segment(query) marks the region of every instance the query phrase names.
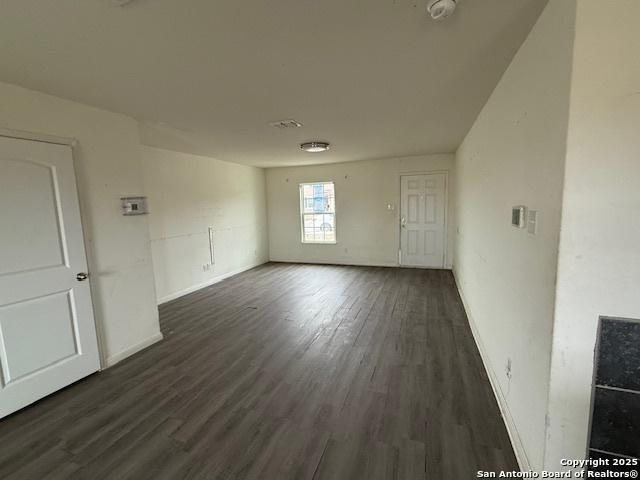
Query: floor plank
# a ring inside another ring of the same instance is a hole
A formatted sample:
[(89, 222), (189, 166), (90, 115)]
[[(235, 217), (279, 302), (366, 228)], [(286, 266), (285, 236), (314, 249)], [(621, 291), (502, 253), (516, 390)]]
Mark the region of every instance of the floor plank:
[(326, 266), (270, 263), (160, 306), (160, 321), (165, 340), (105, 371), (95, 374), (0, 421), (0, 478), (7, 479), (61, 478), (94, 479), (473, 479), (477, 470), (517, 469), (516, 461), (451, 275), (449, 271), (368, 267)]

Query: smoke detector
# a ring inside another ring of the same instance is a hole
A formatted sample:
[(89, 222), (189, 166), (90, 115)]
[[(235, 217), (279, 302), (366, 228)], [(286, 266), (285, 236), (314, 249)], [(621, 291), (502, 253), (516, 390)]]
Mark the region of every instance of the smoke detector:
[(427, 10), (433, 19), (437, 21), (445, 19), (453, 14), (456, 8), (457, 0), (429, 0), (427, 7)]

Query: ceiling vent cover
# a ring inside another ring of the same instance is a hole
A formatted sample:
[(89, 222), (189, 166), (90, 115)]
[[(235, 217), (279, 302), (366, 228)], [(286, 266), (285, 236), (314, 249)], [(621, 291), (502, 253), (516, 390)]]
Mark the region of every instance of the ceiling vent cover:
[(123, 7), (128, 5), (129, 4), (134, 2), (136, 0), (110, 0), (110, 3), (114, 6)]
[(272, 122), (269, 123), (269, 125), (279, 129), (298, 128), (303, 126), (303, 124), (295, 120), (291, 119), (286, 119), (288, 120), (283, 120)]

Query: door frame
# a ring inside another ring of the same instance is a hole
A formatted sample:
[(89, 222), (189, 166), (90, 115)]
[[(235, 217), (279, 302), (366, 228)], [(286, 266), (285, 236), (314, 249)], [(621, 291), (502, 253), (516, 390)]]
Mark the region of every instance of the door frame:
[[(419, 171), (415, 172), (411, 171), (402, 172), (398, 174), (397, 182), (399, 195), (398, 198), (398, 214), (397, 218), (398, 230), (398, 266), (404, 268), (433, 269), (447, 270), (448, 247), (449, 239), (449, 230), (448, 226), (449, 220), (449, 170), (435, 170), (431, 171)], [(445, 199), (444, 210), (444, 228), (443, 251), (443, 266), (439, 268), (435, 267), (424, 267), (404, 265), (402, 263), (401, 239), (402, 231), (401, 221), (402, 197), (402, 177), (406, 176), (421, 175), (430, 175), (433, 174), (443, 174), (445, 178), (445, 188), (444, 195)]]
[[(80, 193), (80, 188), (81, 180), (78, 174), (78, 147), (79, 143), (76, 138), (59, 136), (34, 132), (17, 130), (0, 127), (0, 137), (2, 137), (68, 146), (71, 148), (72, 163), (76, 184), (76, 192), (78, 200), (83, 238), (83, 244), (85, 251), (89, 273), (96, 270), (92, 269), (94, 264), (93, 258), (93, 254), (86, 240), (87, 222), (84, 212), (82, 197)], [(91, 274), (88, 279), (91, 298), (91, 303), (94, 320), (100, 365), (100, 371), (107, 368), (105, 344), (102, 317), (98, 315), (95, 306), (96, 290)]]

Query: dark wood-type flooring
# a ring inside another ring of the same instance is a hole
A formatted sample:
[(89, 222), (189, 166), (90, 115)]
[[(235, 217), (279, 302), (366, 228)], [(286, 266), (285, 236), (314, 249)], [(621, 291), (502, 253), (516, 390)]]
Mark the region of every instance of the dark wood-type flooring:
[(93, 375), (0, 421), (0, 479), (331, 479), (417, 479), (475, 479), (477, 470), (517, 469), (507, 435), (450, 272), (433, 270), (282, 264), (273, 263), (248, 271), (160, 307), (161, 327), (166, 339), (106, 371)]

